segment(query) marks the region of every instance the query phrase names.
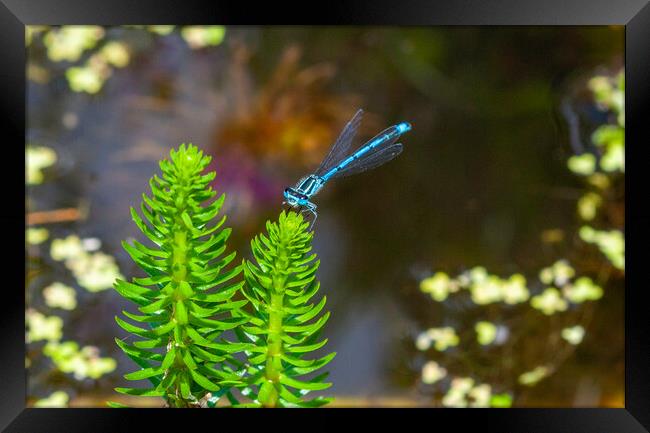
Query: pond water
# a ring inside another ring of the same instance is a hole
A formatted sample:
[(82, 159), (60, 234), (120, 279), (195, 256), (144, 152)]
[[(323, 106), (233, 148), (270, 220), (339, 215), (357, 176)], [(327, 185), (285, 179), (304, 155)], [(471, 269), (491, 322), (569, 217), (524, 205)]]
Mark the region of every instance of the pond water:
[[(479, 265), (504, 278), (518, 272), (533, 278), (541, 268), (570, 253), (571, 242), (545, 243), (541, 235), (553, 230), (570, 239), (577, 227), (575, 204), (584, 186), (565, 166), (572, 153), (568, 131), (558, 107), (563, 96), (600, 68), (618, 68), (624, 55), (622, 28), (374, 28), (272, 28), (228, 27), (222, 44), (194, 51), (176, 34), (158, 38), (136, 29), (109, 29), (107, 34), (134, 46), (129, 66), (115, 70), (98, 94), (71, 92), (60, 67), (47, 60), (37, 46), (30, 48), (30, 60), (51, 71), (47, 83), (28, 82), (28, 142), (53, 148), (60, 158), (43, 183), (28, 190), (30, 212), (74, 208), (83, 210), (77, 219), (47, 224), (52, 239), (74, 234), (101, 240), (101, 251), (114, 256), (123, 276), (142, 275), (119, 244), (122, 240), (139, 236), (128, 209), (137, 204), (160, 160), (181, 143), (193, 143), (214, 157), (215, 188), (228, 194), (224, 211), (233, 230), (230, 248), (249, 258), (248, 240), (281, 211), (282, 190), (313, 170), (345, 122), (361, 106), (367, 113), (358, 141), (402, 120), (412, 122), (413, 130), (403, 136), (404, 152), (397, 159), (375, 170), (328, 184), (315, 201), (320, 206), (313, 248), (322, 260), (319, 274), (332, 316), (323, 334), (329, 338), (328, 350), (339, 352), (329, 366), (332, 393), (345, 405), (366, 404), (431, 405), (440, 392), (420, 383), (421, 368), (428, 359), (446, 360), (416, 350), (414, 341), (424, 329), (440, 326), (470, 327), (477, 319), (513, 324), (518, 340), (503, 351), (456, 350), (449, 373), (491, 378), (494, 392), (515, 392), (515, 406), (623, 405), (623, 288), (620, 280), (607, 286), (604, 299), (588, 309), (588, 336), (579, 348), (566, 354), (541, 329), (525, 333), (529, 322), (549, 320), (548, 330), (564, 326), (540, 315), (452, 301), (437, 304), (419, 290), (419, 282), (439, 270), (454, 275)], [(65, 314), (64, 338), (99, 347), (103, 355), (117, 359), (117, 370), (94, 383), (66, 384), (81, 404), (98, 404), (115, 398), (112, 387), (125, 385), (121, 375), (134, 369), (112, 340), (120, 332), (112, 318), (130, 305), (112, 289), (94, 293), (78, 290), (78, 308)], [(28, 305), (46, 310), (37, 292), (54, 280), (76, 286), (71, 273), (50, 257), (48, 246), (30, 250), (44, 271), (28, 287)], [(539, 356), (558, 367), (552, 376), (531, 389), (516, 384), (517, 374), (534, 367)], [(42, 393), (42, 377), (30, 376), (33, 393)]]

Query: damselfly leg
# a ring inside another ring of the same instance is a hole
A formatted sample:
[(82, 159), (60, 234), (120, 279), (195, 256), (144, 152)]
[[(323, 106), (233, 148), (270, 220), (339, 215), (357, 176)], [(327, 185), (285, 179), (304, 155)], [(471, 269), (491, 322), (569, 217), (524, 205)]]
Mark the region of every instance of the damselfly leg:
[(313, 219), (308, 230), (308, 231), (312, 231), (312, 229), (314, 225), (317, 218), (316, 205), (312, 206), (314, 207), (308, 206), (301, 207), (300, 213), (309, 212), (313, 215)]

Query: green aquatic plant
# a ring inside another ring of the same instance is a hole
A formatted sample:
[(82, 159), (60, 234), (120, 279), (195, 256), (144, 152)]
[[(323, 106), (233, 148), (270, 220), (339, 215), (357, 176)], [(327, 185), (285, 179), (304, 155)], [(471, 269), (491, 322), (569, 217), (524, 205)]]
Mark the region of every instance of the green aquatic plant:
[(203, 173), (212, 159), (194, 146), (185, 144), (170, 152), (170, 160), (161, 160), (162, 179), (155, 174), (150, 181), (152, 196), (142, 195), (141, 216), (132, 208), (132, 218), (140, 230), (155, 246), (149, 247), (135, 240), (123, 243), (123, 247), (148, 276), (134, 279), (132, 283), (117, 278), (114, 287), (121, 295), (137, 304), (140, 315), (123, 311), (124, 316), (138, 325), (116, 317), (117, 324), (132, 336), (140, 337), (138, 341), (127, 343), (127, 339), (116, 339), (117, 345), (141, 368), (124, 376), (130, 380), (148, 379), (152, 385), (148, 388), (115, 388), (119, 392), (132, 395), (163, 397), (169, 407), (201, 407), (209, 399), (228, 394), (230, 387), (240, 383), (240, 374), (227, 366), (226, 361), (234, 361), (233, 354), (242, 350), (247, 345), (226, 340), (222, 334), (248, 320), (240, 310), (247, 300), (234, 300), (243, 283), (238, 277), (242, 266), (229, 266), (235, 258), (235, 252), (224, 255), (231, 230), (223, 227), (226, 217), (216, 219), (225, 199), (224, 193), (208, 204), (218, 194), (208, 185), (215, 177), (215, 172)]
[(335, 353), (310, 359), (306, 356), (326, 345), (327, 339), (320, 339), (320, 332), (329, 318), (329, 312), (321, 313), (327, 300), (324, 295), (318, 303), (310, 303), (310, 299), (317, 294), (320, 285), (315, 275), (320, 263), (315, 254), (310, 254), (313, 233), (307, 230), (309, 224), (301, 215), (294, 212), (281, 212), (278, 222), (266, 222), (267, 234), (260, 234), (251, 241), (254, 261), (244, 261), (244, 274), (246, 282), (243, 293), (250, 302), (251, 311), (248, 322), (236, 331), (243, 342), (253, 344), (246, 352), (249, 364), (246, 388), (242, 392), (253, 401), (248, 406), (279, 407), (317, 407), (328, 403), (332, 399), (321, 397), (306, 399), (308, 392), (327, 389), (331, 384), (324, 381), (328, 374), (319, 372), (334, 357)]

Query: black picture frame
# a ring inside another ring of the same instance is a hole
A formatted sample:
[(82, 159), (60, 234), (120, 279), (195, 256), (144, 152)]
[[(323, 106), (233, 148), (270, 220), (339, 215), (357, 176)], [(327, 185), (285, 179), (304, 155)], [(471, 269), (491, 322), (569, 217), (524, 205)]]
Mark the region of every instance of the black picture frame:
[[(325, 3), (305, 2), (260, 2), (250, 3), (216, 0), (208, 2), (158, 0), (154, 1), (0, 0), (0, 95), (0, 123), (4, 126), (3, 191), (0, 220), (11, 241), (5, 245), (2, 263), (7, 269), (2, 293), (0, 371), (0, 426), (10, 432), (62, 432), (135, 431), (138, 423), (149, 431), (159, 428), (161, 432), (179, 420), (189, 427), (200, 421), (214, 429), (223, 428), (223, 421), (237, 421), (249, 431), (252, 420), (266, 423), (283, 418), (293, 425), (309, 425), (303, 417), (321, 417), (319, 425), (339, 426), (344, 419), (383, 421), (420, 418), (433, 428), (444, 425), (502, 432), (551, 433), (555, 432), (616, 433), (641, 432), (650, 430), (650, 333), (640, 276), (643, 260), (642, 249), (648, 238), (648, 215), (643, 209), (645, 189), (641, 175), (650, 143), (650, 129), (644, 115), (650, 102), (650, 7), (647, 0), (548, 0), (541, 2), (518, 0), (456, 0), (444, 3), (424, 0)], [(626, 139), (629, 151), (626, 189), (632, 198), (626, 208), (627, 268), (633, 278), (626, 280), (625, 309), (625, 409), (463, 409), (409, 410), (407, 415), (400, 410), (313, 410), (289, 411), (199, 411), (152, 409), (25, 409), (26, 382), (24, 332), (24, 299), (19, 288), (25, 281), (18, 271), (21, 258), (11, 252), (23, 239), (25, 216), (15, 204), (25, 200), (19, 185), (24, 185), (24, 166), (19, 161), (25, 156), (17, 144), (25, 139), (25, 103), (26, 75), (25, 24), (206, 24), (211, 22), (224, 24), (365, 24), (388, 25), (624, 25), (626, 37), (625, 54), (626, 76)]]

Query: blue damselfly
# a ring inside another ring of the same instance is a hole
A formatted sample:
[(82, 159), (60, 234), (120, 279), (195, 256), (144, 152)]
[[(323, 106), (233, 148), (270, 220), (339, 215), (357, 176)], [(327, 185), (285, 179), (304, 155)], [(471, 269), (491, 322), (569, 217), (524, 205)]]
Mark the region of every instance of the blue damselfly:
[(316, 206), (311, 200), (329, 180), (362, 172), (379, 166), (391, 160), (401, 153), (403, 148), (402, 144), (394, 142), (404, 133), (411, 129), (411, 125), (405, 122), (389, 127), (361, 146), (354, 152), (346, 157), (362, 118), (363, 110), (359, 110), (347, 124), (318, 168), (314, 173), (300, 179), (294, 187), (289, 187), (284, 190), (285, 203), (292, 207), (311, 212), (314, 216), (310, 229), (313, 225), (317, 217)]

